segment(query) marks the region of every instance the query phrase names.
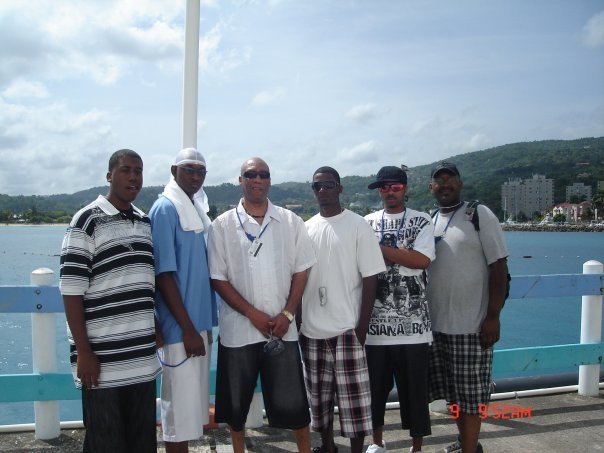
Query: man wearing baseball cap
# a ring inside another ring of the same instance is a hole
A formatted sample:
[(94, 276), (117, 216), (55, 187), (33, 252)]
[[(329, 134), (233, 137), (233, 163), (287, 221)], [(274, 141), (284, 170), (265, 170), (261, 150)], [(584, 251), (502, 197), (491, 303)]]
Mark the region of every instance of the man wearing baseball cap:
[(373, 444), (367, 449), (367, 453), (382, 453), (387, 451), (382, 438), (386, 403), (395, 382), (397, 387), (402, 427), (409, 430), (413, 442), (409, 452), (420, 452), (424, 436), (431, 434), (428, 393), (429, 344), (432, 340), (431, 325), (426, 295), (426, 269), (435, 258), (434, 231), (429, 215), (406, 207), (407, 175), (401, 167), (385, 166), (378, 171), (375, 181), (368, 185), (368, 189), (377, 189), (383, 203), (383, 209), (367, 215), (365, 219), (369, 222), (379, 240), (387, 271), (378, 275), (379, 294), (386, 302), (376, 299), (370, 321), (366, 344), (366, 352), (369, 370), (372, 404)]
[[(478, 439), (481, 427), (480, 408), (488, 405), (490, 396), (493, 346), (499, 339), (500, 331), (499, 315), (504, 303), (507, 277), (507, 250), (502, 230), (496, 216), (486, 206), (479, 204), (472, 208), (461, 199), (462, 180), (457, 166), (450, 162), (440, 162), (432, 170), (429, 188), (440, 208), (433, 218), (435, 234), (434, 238), (437, 258), (428, 269), (428, 295), (434, 340), (431, 350), (430, 367), (430, 394), (432, 400), (441, 399), (458, 406), (460, 415), (456, 420), (459, 433), (458, 440), (443, 450), (448, 453), (457, 452), (471, 453), (483, 451)], [(477, 212), (480, 224), (472, 221)]]

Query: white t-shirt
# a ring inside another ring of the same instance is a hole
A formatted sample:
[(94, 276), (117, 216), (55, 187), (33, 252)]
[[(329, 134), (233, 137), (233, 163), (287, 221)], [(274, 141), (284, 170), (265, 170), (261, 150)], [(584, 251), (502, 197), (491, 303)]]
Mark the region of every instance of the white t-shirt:
[[(268, 315), (275, 316), (284, 309), (289, 293), (293, 274), (306, 270), (315, 263), (313, 248), (302, 219), (291, 211), (275, 206), (269, 201), (268, 209), (262, 225), (258, 225), (256, 221), (246, 213), (240, 201), (237, 208), (227, 211), (214, 220), (210, 229), (208, 239), (208, 256), (211, 278), (229, 282), (247, 302)], [(247, 318), (232, 308), (226, 303), (222, 301), (219, 312), (220, 343), (228, 347), (238, 347), (260, 342), (266, 340)], [(293, 322), (283, 340), (295, 341), (298, 337), (296, 326)], [(249, 253), (253, 241), (247, 235), (255, 236), (262, 245), (255, 256)]]
[[(426, 294), (426, 275), (424, 269), (411, 269), (398, 264), (387, 265), (387, 271), (378, 275), (378, 292), (370, 321), (366, 345), (392, 345), (426, 343), (432, 341), (431, 323)], [(389, 214), (382, 210), (369, 214), (365, 218), (373, 229), (381, 244), (401, 249), (414, 250), (422, 254), (432, 261), (435, 259), (434, 232), (432, 223), (428, 214), (407, 208), (403, 213)]]
[(357, 326), (362, 300), (362, 278), (378, 274), (385, 271), (385, 265), (376, 236), (367, 222), (360, 216), (347, 209), (334, 217), (322, 217), (319, 213), (307, 221), (306, 225), (317, 259), (317, 264), (311, 269), (303, 299), (302, 321), (301, 332), (309, 338), (322, 339), (335, 337)]
[(508, 253), (502, 229), (496, 216), (485, 206), (481, 204), (477, 206), (480, 226), (480, 230), (476, 231), (470, 217), (465, 212), (466, 202), (461, 208), (449, 213), (439, 213), (434, 217), (435, 237), (443, 236), (436, 244), (437, 258), (428, 270), (428, 287), (427, 292), (432, 322), (433, 331), (449, 334), (463, 334), (478, 333), (486, 314), (488, 303), (488, 285), (489, 275), (488, 266), (499, 259), (507, 257)]

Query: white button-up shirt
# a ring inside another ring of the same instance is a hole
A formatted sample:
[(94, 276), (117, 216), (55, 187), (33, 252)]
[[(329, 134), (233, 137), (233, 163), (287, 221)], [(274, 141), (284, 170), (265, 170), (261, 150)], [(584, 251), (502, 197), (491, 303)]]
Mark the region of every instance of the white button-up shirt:
[[(229, 282), (248, 303), (270, 316), (276, 316), (284, 309), (290, 290), (292, 276), (311, 267), (316, 261), (312, 245), (303, 220), (291, 211), (274, 205), (269, 200), (267, 213), (261, 226), (246, 213), (241, 200), (237, 208), (228, 211), (218, 217), (211, 226), (208, 239), (208, 255), (211, 278)], [(266, 340), (247, 318), (232, 308), (223, 301), (219, 310), (220, 343), (228, 347), (238, 347)], [(296, 341), (298, 336), (295, 323), (292, 323), (283, 340)], [(254, 238), (262, 244), (255, 255), (250, 254), (250, 249), (254, 250)]]

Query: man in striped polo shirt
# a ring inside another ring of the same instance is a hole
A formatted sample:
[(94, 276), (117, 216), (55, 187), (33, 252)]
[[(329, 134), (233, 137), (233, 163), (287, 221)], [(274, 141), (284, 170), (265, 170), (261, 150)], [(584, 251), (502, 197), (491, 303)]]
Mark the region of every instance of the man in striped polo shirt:
[(155, 379), (161, 370), (155, 354), (156, 341), (154, 319), (154, 261), (149, 218), (132, 204), (142, 186), (143, 163), (139, 155), (132, 150), (122, 149), (110, 156), (107, 177), (110, 186), (107, 197), (101, 196), (75, 214), (64, 237), (61, 254), (60, 289), (64, 302), (70, 346), (70, 359), (76, 387), (82, 390), (83, 419), (86, 430), (83, 452), (155, 452), (157, 448), (156, 433)]

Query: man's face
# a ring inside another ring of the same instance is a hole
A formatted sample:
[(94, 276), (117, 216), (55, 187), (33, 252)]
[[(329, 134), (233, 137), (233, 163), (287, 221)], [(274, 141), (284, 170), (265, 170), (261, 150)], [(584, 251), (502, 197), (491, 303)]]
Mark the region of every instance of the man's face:
[(242, 166), (239, 181), (243, 191), (244, 199), (253, 203), (260, 203), (266, 201), (271, 184), (269, 167), (264, 161), (257, 159), (251, 159)]
[(122, 210), (129, 209), (131, 204), (136, 198), (142, 187), (143, 181), (143, 164), (140, 158), (125, 156), (120, 158), (118, 163), (112, 170), (107, 173), (107, 179), (110, 184), (108, 199), (116, 208)]
[(400, 209), (404, 208), (405, 202), (405, 198), (407, 190), (407, 185), (399, 182), (392, 183), (384, 183), (377, 189), (383, 202), (384, 207), (388, 210), (393, 210)]
[(206, 174), (206, 170), (204, 166), (199, 164), (188, 164), (181, 166), (172, 166), (171, 169), (173, 175), (179, 187), (191, 198), (200, 190), (204, 182)]
[(331, 173), (318, 173), (313, 176), (313, 183), (319, 183), (317, 184), (313, 184), (313, 192), (320, 207), (331, 207), (339, 204), (339, 196), (342, 191), (342, 186), (338, 184), (336, 179)]
[(452, 206), (460, 202), (461, 191), (463, 184), (459, 177), (450, 171), (442, 170), (435, 174), (429, 185), (430, 190), (440, 206)]

